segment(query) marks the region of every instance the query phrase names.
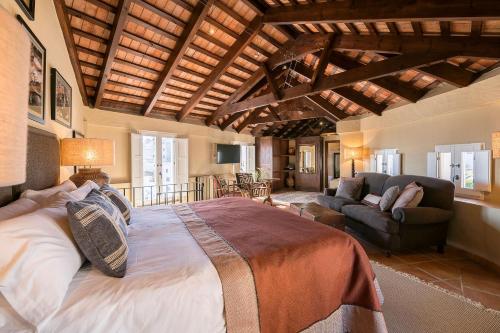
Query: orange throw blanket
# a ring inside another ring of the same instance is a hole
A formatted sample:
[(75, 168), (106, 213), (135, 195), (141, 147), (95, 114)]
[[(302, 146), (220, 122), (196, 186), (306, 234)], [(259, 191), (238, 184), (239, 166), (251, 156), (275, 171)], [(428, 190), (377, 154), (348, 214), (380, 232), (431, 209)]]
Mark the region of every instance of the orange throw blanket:
[(220, 276), (224, 294), (226, 322), (228, 332), (331, 332), (386, 332), (374, 274), (365, 252), (357, 241), (347, 234), (333, 228), (301, 218), (286, 211), (241, 198), (226, 198), (175, 206), (174, 209), (193, 236), (211, 259)]

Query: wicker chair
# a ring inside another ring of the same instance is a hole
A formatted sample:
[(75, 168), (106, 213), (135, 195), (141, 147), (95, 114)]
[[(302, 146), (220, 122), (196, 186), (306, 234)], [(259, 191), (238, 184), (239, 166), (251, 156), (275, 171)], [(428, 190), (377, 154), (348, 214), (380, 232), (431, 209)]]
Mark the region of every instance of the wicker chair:
[(239, 197), (248, 196), (247, 194), (242, 192), (240, 188), (233, 183), (233, 184), (228, 183), (228, 181), (220, 176), (213, 176), (214, 180), (214, 193), (216, 198), (231, 197)]
[(236, 179), (237, 185), (239, 189), (251, 198), (264, 198), (264, 203), (268, 202), (272, 205), (271, 192), (271, 182), (269, 181), (255, 182), (251, 173), (236, 173)]

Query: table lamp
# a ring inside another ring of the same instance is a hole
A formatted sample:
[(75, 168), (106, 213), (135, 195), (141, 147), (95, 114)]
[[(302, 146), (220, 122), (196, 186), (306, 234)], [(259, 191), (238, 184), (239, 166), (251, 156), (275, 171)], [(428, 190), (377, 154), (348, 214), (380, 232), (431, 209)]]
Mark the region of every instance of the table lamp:
[(96, 166), (110, 166), (114, 164), (114, 141), (109, 139), (85, 138), (66, 138), (61, 140), (61, 166), (78, 166), (78, 172), (69, 178), (74, 182), (76, 186), (81, 186), (87, 180), (92, 180), (101, 185), (105, 183), (109, 183), (109, 177), (106, 173), (102, 172), (100, 168), (92, 168)]
[(0, 122), (1, 126), (0, 137), (0, 187), (24, 183), (26, 178), (27, 142), (29, 86), (30, 52), (30, 41), (25, 31), (16, 19), (0, 6), (0, 20), (2, 24), (0, 31), (0, 47), (2, 54), (0, 61)]
[(352, 166), (352, 177), (356, 176), (355, 175), (355, 160), (358, 160), (362, 158), (362, 147), (347, 147), (345, 148), (344, 149), (344, 159), (347, 160), (351, 160)]

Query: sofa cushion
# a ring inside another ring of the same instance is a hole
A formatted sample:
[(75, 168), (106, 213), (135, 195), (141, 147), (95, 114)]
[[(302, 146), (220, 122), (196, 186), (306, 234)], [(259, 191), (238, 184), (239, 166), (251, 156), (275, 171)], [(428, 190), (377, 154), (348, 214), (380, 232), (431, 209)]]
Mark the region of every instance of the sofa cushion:
[(364, 180), (364, 178), (358, 177), (354, 178), (342, 177), (340, 180), (339, 186), (337, 189), (335, 196), (344, 198), (358, 201), (360, 198), (362, 188)]
[(393, 205), (396, 201), (397, 200), (400, 193), (400, 190), (398, 186), (393, 186), (386, 190), (381, 198), (379, 206), (381, 211), (386, 211), (390, 210)]
[(392, 215), (387, 212), (382, 212), (377, 208), (375, 208), (363, 205), (346, 205), (342, 207), (341, 212), (347, 216), (347, 217), (360, 222), (377, 230), (382, 231), (387, 233), (396, 234), (399, 232), (399, 222), (392, 219)]
[(332, 209), (340, 212), (343, 205), (360, 205), (361, 203), (353, 200), (340, 197), (331, 196), (319, 195), (317, 198), (318, 203), (324, 207)]
[(454, 190), (454, 185), (451, 181), (422, 176), (404, 175), (390, 177), (384, 184), (384, 191), (388, 188), (397, 185), (402, 191), (409, 183), (416, 182), (419, 186), (423, 187), (424, 194), (421, 202), (418, 206), (427, 207), (435, 207), (447, 210), (453, 210)]
[(386, 181), (390, 176), (386, 174), (367, 172), (365, 173), (357, 173), (355, 177), (360, 177), (364, 178), (364, 182), (362, 190), (361, 197), (363, 197), (369, 194), (374, 194), (380, 196), (385, 192), (383, 188)]

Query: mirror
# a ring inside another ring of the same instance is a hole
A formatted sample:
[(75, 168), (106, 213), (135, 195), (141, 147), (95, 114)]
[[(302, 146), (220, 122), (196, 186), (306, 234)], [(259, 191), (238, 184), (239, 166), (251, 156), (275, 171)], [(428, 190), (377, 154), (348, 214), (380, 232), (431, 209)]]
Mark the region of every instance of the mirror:
[(316, 145), (299, 145), (299, 172), (301, 173), (312, 174), (316, 173)]

